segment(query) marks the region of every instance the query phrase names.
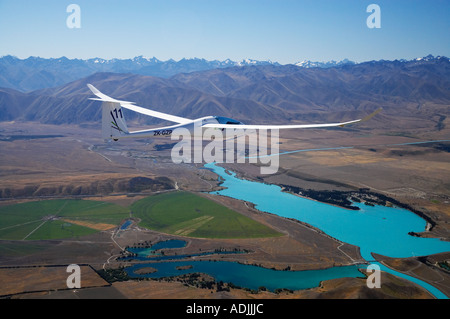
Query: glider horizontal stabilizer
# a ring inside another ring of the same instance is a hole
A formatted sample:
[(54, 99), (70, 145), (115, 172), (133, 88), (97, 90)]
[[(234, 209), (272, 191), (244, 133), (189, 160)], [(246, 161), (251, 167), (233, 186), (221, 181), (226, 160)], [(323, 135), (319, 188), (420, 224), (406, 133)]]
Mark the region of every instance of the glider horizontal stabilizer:
[(125, 103), (121, 104), (122, 107), (130, 110), (136, 112), (146, 115), (162, 119), (169, 121), (174, 122), (181, 124), (185, 124), (193, 122), (193, 121), (189, 119), (176, 116), (148, 109), (135, 105), (133, 105)]
[(110, 97), (106, 95), (101, 92), (91, 84), (87, 84), (88, 88), (99, 98), (89, 98), (92, 100), (96, 100), (100, 101), (105, 102), (119, 103), (121, 107), (128, 109), (135, 112), (154, 117), (181, 124), (186, 124), (192, 122), (192, 120), (186, 118), (175, 116), (168, 114), (144, 108), (133, 104), (136, 104), (133, 102), (118, 100)]

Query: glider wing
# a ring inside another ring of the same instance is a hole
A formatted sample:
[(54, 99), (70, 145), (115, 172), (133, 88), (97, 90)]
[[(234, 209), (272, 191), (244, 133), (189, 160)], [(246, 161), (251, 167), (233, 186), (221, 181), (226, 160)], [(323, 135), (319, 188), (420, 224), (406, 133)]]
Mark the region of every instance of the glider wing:
[(345, 122), (336, 123), (314, 124), (309, 124), (287, 125), (257, 125), (235, 124), (206, 124), (202, 126), (205, 128), (217, 128), (224, 129), (228, 128), (233, 129), (287, 129), (310, 128), (316, 128), (335, 127), (340, 126), (338, 127), (343, 127), (343, 126), (360, 122), (365, 121), (371, 118), (383, 109), (380, 108), (364, 118)]

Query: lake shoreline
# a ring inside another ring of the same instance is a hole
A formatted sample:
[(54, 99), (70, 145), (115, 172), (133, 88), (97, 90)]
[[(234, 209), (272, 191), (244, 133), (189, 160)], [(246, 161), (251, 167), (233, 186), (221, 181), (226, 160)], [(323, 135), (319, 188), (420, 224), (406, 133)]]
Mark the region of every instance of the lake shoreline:
[(425, 220), (430, 226), (426, 231), (431, 231), (436, 226), (436, 222), (430, 217), (423, 212), (415, 208), (408, 204), (399, 201), (386, 195), (377, 193), (364, 188), (359, 189), (358, 191), (318, 190), (305, 189), (300, 187), (282, 184), (271, 184), (281, 187), (282, 191), (287, 193), (323, 203), (337, 206), (342, 208), (354, 210), (359, 210), (359, 207), (352, 206), (354, 201), (348, 200), (349, 197), (357, 202), (364, 202), (367, 206), (372, 206), (376, 205), (388, 207), (394, 206), (400, 208), (408, 210)]
[[(258, 176), (247, 175), (228, 167), (214, 164), (225, 169), (225, 171), (233, 171), (236, 178), (253, 182), (261, 183), (267, 185), (272, 185), (280, 187), (282, 192), (297, 196), (302, 198), (351, 210), (360, 210), (357, 206), (351, 206), (355, 203), (362, 202), (369, 206), (377, 205), (387, 207), (395, 207), (408, 210), (423, 219), (427, 222), (426, 232), (430, 232), (437, 226), (437, 222), (424, 212), (406, 203), (400, 201), (392, 197), (372, 191), (368, 188), (362, 188), (350, 190), (338, 190), (334, 189), (326, 190), (319, 190), (309, 189), (291, 185), (275, 182), (268, 182)], [(222, 178), (220, 174), (216, 191), (224, 189)], [(421, 237), (420, 233), (412, 233), (413, 236)], [(349, 197), (356, 201), (348, 200)], [(205, 167), (205, 169), (214, 170)]]

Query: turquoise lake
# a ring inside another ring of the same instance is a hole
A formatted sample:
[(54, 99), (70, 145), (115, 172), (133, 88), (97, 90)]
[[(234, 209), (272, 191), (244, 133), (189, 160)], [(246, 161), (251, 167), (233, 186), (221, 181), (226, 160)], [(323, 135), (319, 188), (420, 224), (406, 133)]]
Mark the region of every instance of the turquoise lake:
[[(125, 268), (125, 270), (130, 277), (151, 278), (159, 278), (176, 276), (193, 273), (205, 273), (211, 275), (217, 281), (232, 283), (236, 286), (257, 290), (262, 286), (269, 290), (274, 291), (279, 288), (295, 290), (306, 289), (319, 286), (321, 281), (346, 277), (365, 277), (359, 270), (360, 266), (354, 265), (317, 270), (303, 271), (285, 271), (269, 269), (257, 266), (241, 264), (236, 262), (198, 260), (200, 261), (176, 261), (193, 257), (211, 255), (237, 254), (244, 253), (239, 251), (229, 251), (207, 252), (187, 255), (163, 256), (157, 251), (160, 249), (173, 249), (185, 247), (186, 242), (182, 240), (168, 240), (159, 242), (148, 248), (128, 248), (127, 250), (136, 254), (132, 259), (149, 262), (136, 264)], [(147, 274), (141, 274), (135, 273), (138, 269), (149, 267), (157, 270), (155, 272)], [(186, 270), (177, 268), (189, 266)]]
[[(322, 230), (329, 235), (339, 240), (359, 247), (363, 258), (368, 261), (373, 261), (372, 253), (377, 253), (385, 256), (403, 258), (414, 256), (428, 255), (437, 253), (450, 251), (450, 242), (434, 238), (423, 238), (411, 236), (408, 232), (424, 232), (427, 222), (417, 215), (407, 210), (393, 207), (371, 206), (355, 203), (361, 210), (350, 210), (299, 197), (294, 195), (282, 192), (279, 186), (238, 179), (233, 171), (228, 173), (223, 168), (211, 163), (204, 166), (220, 176), (224, 189), (213, 193), (251, 202), (256, 205), (256, 209), (288, 218), (293, 218), (307, 223)], [(421, 281), (390, 270), (382, 265), (377, 264), (384, 270), (413, 281), (421, 285), (439, 298), (447, 298), (439, 290)]]
[[(217, 261), (179, 261), (175, 262), (150, 263), (140, 264), (125, 268), (127, 272), (130, 276), (137, 277), (157, 278), (164, 277), (177, 276), (190, 273), (205, 273), (214, 277), (215, 281), (230, 282), (237, 286), (256, 290), (262, 286), (272, 291), (278, 288), (283, 288), (295, 290), (305, 289), (319, 286), (321, 281), (326, 280), (345, 277), (365, 277), (362, 273), (358, 271), (358, 266), (335, 267), (322, 270), (300, 271), (286, 271), (274, 270), (256, 266), (239, 264), (235, 262)], [(134, 271), (147, 267), (157, 268), (157, 272), (139, 275), (135, 275)], [(176, 269), (185, 266), (193, 267), (189, 269)]]
[(280, 186), (264, 184), (236, 178), (235, 173), (227, 174), (224, 168), (211, 164), (204, 165), (211, 169), (222, 178), (222, 186), (227, 188), (214, 193), (254, 203), (257, 209), (261, 211), (273, 213), (281, 217), (292, 218), (305, 222), (320, 229), (329, 235), (344, 242), (360, 247), (363, 258), (367, 260), (372, 260), (371, 252), (391, 257), (397, 257), (401, 258), (431, 254), (450, 251), (450, 242), (442, 241), (440, 239), (415, 237), (407, 234), (411, 232), (421, 232), (425, 230), (426, 221), (417, 215), (405, 209), (380, 206), (368, 206), (361, 203), (355, 203), (361, 210), (350, 210), (282, 192)]
[(165, 241), (162, 241), (155, 244), (150, 247), (146, 248), (128, 248), (127, 250), (134, 253), (138, 254), (140, 256), (147, 256), (158, 255), (160, 254), (156, 251), (162, 249), (168, 249), (181, 248), (185, 246), (186, 242), (182, 240), (169, 240)]

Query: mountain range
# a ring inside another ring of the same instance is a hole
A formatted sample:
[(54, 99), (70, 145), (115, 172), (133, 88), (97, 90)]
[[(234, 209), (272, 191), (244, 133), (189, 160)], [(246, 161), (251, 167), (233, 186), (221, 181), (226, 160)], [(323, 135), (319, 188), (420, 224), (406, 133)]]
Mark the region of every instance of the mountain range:
[[(69, 59), (65, 57), (48, 59), (37, 57), (22, 59), (9, 55), (0, 58), (0, 87), (11, 88), (25, 92), (62, 85), (98, 72), (130, 73), (167, 78), (180, 73), (187, 73), (222, 68), (241, 66), (274, 65), (279, 66), (278, 62), (245, 59), (239, 62), (228, 59), (223, 61), (216, 60), (210, 61), (198, 58), (162, 61), (154, 57), (137, 56), (131, 59), (111, 59), (107, 60), (102, 58), (80, 59)], [(356, 63), (345, 59), (340, 61), (315, 62), (306, 60), (294, 64), (297, 66), (306, 68), (317, 67), (324, 68)]]
[(150, 58), (142, 56), (138, 56), (131, 59), (112, 59), (108, 60), (100, 58), (82, 59), (69, 59), (65, 57), (48, 59), (37, 57), (30, 57), (26, 59), (20, 59), (14, 56), (8, 55), (0, 58), (0, 87), (11, 88), (25, 92), (62, 85), (98, 72), (130, 73), (167, 78), (176, 74), (220, 68), (224, 68), (236, 66), (279, 64), (275, 62), (267, 61), (260, 61), (249, 59), (236, 62), (229, 59), (222, 61), (215, 60), (211, 61), (196, 58), (192, 59), (183, 59), (176, 61), (172, 59), (165, 61), (161, 61), (154, 57)]
[[(249, 61), (238, 64), (228, 60), (206, 67), (209, 61), (198, 59), (173, 61), (172, 76), (152, 76), (141, 74), (144, 69), (149, 70), (152, 65), (161, 71), (164, 64), (169, 71), (168, 64), (155, 59), (135, 58), (133, 62), (121, 60), (101, 60), (37, 59), (19, 60), (9, 56), (2, 58), (0, 77), (12, 83), (31, 84), (45, 74), (53, 82), (62, 81), (67, 83), (55, 86), (42, 80), (41, 85), (46, 88), (25, 92), (8, 87), (0, 88), (0, 121), (25, 120), (56, 124), (70, 123), (75, 124), (99, 122), (101, 117), (99, 103), (87, 99), (93, 96), (85, 84), (91, 83), (104, 93), (116, 98), (135, 102), (141, 106), (189, 118), (195, 118), (210, 115), (220, 115), (235, 118), (249, 124), (256, 123), (298, 123), (347, 120), (366, 115), (380, 106), (385, 110), (371, 121), (363, 125), (390, 128), (417, 128), (442, 129), (449, 114), (450, 96), (450, 62), (448, 58), (430, 56), (411, 60), (377, 61), (354, 63), (347, 61), (336, 62), (325, 65), (282, 65), (268, 61)], [(126, 117), (138, 124), (151, 124), (160, 123), (155, 119), (144, 119), (129, 111)], [(106, 68), (107, 72), (95, 72), (84, 76), (88, 66), (99, 64), (114, 66), (114, 70)], [(134, 71), (130, 69), (132, 65), (136, 66), (139, 59), (142, 66)], [(28, 68), (27, 75), (19, 76), (23, 71), (24, 64)], [(69, 76), (78, 78), (69, 82)], [(5, 61), (9, 61), (9, 66), (4, 68)], [(59, 74), (57, 69), (66, 71)], [(14, 67), (14, 62), (22, 65)], [(126, 73), (118, 72), (127, 69)]]

